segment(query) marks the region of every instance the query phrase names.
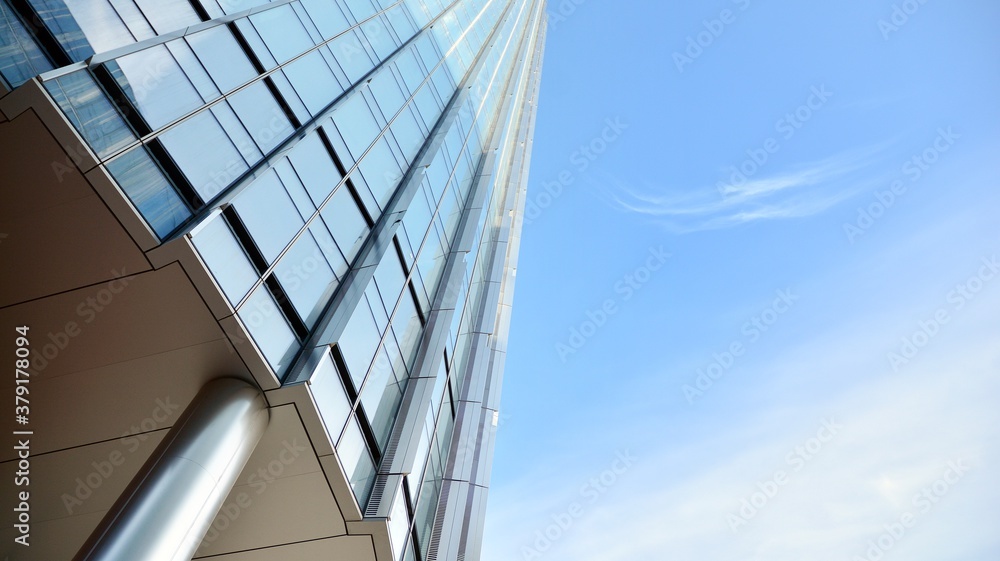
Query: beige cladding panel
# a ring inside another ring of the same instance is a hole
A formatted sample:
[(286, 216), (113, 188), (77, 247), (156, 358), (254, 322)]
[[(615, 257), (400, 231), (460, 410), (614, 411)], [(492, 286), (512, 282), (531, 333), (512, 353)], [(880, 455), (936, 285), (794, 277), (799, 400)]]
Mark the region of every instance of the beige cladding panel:
[(133, 274), (151, 268), (143, 254), (73, 163), (72, 159), (57, 143), (33, 111), (26, 111), (11, 121), (0, 125), (0, 183), (4, 204), (0, 206), (0, 257), (6, 270), (0, 293), (0, 307), (109, 280), (125, 274)]

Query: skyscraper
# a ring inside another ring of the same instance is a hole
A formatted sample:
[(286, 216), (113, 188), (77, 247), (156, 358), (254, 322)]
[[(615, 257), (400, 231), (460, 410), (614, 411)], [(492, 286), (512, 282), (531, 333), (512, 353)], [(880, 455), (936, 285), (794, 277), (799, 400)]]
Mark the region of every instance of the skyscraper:
[(217, 560), (455, 560), (479, 557), (524, 204), (545, 32), (543, 0), (0, 0), (0, 259), (5, 267), (0, 307), (4, 351), (16, 368), (0, 382), (9, 408), (0, 471), (5, 488), (0, 547), (12, 559), (180, 559), (208, 557)]

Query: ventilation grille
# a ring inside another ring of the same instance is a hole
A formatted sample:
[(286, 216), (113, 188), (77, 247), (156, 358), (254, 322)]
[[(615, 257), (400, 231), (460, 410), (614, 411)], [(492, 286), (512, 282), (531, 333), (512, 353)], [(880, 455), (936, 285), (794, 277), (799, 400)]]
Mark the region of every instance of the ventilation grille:
[(373, 489), (370, 496), (365, 513), (365, 517), (374, 517), (378, 516), (378, 512), (390, 477), (386, 475), (378, 475), (376, 478)]
[(438, 503), (438, 509), (435, 517), (433, 529), (431, 535), (427, 558), (427, 561), (438, 561), (438, 555), (444, 523), (451, 486), (449, 482), (445, 480)]

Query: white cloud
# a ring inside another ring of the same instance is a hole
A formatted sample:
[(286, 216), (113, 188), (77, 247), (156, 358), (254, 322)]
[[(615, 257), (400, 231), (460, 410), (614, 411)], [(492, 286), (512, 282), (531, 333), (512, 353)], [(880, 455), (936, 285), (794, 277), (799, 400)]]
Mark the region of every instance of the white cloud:
[(729, 184), (678, 191), (647, 181), (638, 186), (622, 178), (606, 175), (599, 179), (587, 178), (616, 208), (658, 220), (677, 233), (725, 228), (762, 220), (798, 218), (819, 214), (860, 192), (885, 181), (882, 177), (858, 177), (857, 172), (868, 169), (890, 143), (881, 144), (847, 152), (819, 161), (808, 163), (774, 175), (752, 178), (738, 184)]
[[(860, 331), (837, 330), (821, 335), (769, 363), (750, 367), (741, 377), (762, 380), (760, 393), (780, 393), (788, 408), (754, 412), (750, 422), (739, 422), (703, 441), (681, 447), (655, 443), (661, 452), (636, 450), (640, 460), (592, 503), (580, 493), (580, 486), (612, 464), (616, 442), (594, 442), (594, 449), (606, 451), (607, 459), (576, 469), (559, 469), (541, 481), (536, 473), (491, 492), (485, 561), (536, 559), (556, 561), (629, 561), (642, 559), (799, 561), (852, 560), (861, 555), (906, 513), (912, 513), (915, 523), (883, 553), (882, 561), (937, 561), (959, 543), (969, 561), (992, 561), (1000, 549), (1000, 542), (988, 525), (997, 518), (1000, 489), (994, 476), (1000, 452), (1000, 413), (995, 404), (1000, 382), (996, 375), (1000, 359), (993, 311), (1000, 305), (1000, 292), (994, 291), (953, 322), (901, 373), (895, 375), (880, 361), (842, 393), (814, 399), (786, 389), (808, 369), (810, 378), (827, 379), (844, 365), (827, 358), (872, 348), (873, 334), (892, 333), (893, 318), (881, 318)], [(788, 482), (735, 533), (727, 524), (727, 514), (739, 515), (740, 503), (770, 481), (777, 469), (788, 473)], [(825, 419), (832, 417), (844, 427), (799, 469), (786, 456), (798, 446), (807, 446)], [(580, 503), (583, 512), (559, 538), (537, 558), (526, 549), (574, 503)], [(952, 462), (963, 460), (971, 469), (948, 487), (937, 503), (913, 502), (923, 489), (942, 479)], [(655, 434), (647, 425), (621, 428)], [(726, 417), (725, 405), (717, 413)]]

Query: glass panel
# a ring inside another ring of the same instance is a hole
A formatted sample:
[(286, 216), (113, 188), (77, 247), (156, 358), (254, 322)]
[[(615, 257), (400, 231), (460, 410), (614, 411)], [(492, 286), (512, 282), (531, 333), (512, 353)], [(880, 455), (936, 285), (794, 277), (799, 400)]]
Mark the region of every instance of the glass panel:
[(265, 285), (261, 285), (253, 293), (239, 310), (238, 315), (251, 334), (259, 349), (280, 379), (291, 362), (292, 358), (299, 348), (298, 341)]
[(406, 498), (404, 493), (400, 492), (394, 498), (389, 517), (389, 528), (390, 540), (394, 559), (400, 559), (407, 542), (408, 532), (410, 522), (405, 502)]
[(441, 107), (438, 103), (437, 100), (429, 87), (425, 86), (418, 91), (414, 97), (414, 102), (423, 121), (428, 130), (432, 130), (441, 114)]
[(334, 273), (339, 278), (343, 278), (349, 268), (348, 264), (327, 228), (325, 224), (320, 220), (312, 224), (309, 229)]
[(158, 137), (203, 200), (209, 201), (248, 169), (245, 161), (211, 112), (203, 111), (186, 120)]
[(396, 114), (406, 101), (392, 72), (388, 69), (384, 69), (374, 76), (369, 84), (372, 93), (387, 122)]
[(380, 448), (384, 449), (389, 436), (398, 407), (402, 399), (403, 392), (396, 380), (390, 359), (383, 348), (379, 352), (374, 361), (360, 397), (362, 404)]
[(271, 0), (216, 0), (219, 5), (224, 10), (226, 14), (230, 14), (248, 9), (268, 3)]
[(306, 108), (299, 96), (288, 80), (283, 69), (269, 75), (279, 94), (284, 100), (300, 123), (304, 123), (308, 121), (312, 115)]
[(300, 2), (305, 8), (320, 32), (327, 39), (332, 38), (350, 27), (350, 24), (336, 3), (328, 0), (300, 0)]
[(152, 129), (156, 130), (202, 105), (203, 100), (171, 54), (164, 45), (158, 45), (107, 63), (108, 69), (118, 78), (123, 91)]
[(351, 406), (341, 380), (327, 348), (322, 347), (323, 356), (310, 381), (313, 396), (317, 403), (317, 407), (334, 442), (338, 441), (351, 411)]
[(214, 100), (220, 96), (220, 92), (186, 41), (176, 39), (165, 44), (182, 68), (187, 77), (198, 91), (204, 101)]
[(321, 211), (322, 218), (347, 260), (352, 261), (357, 254), (368, 235), (369, 229), (354, 199), (346, 188), (341, 188), (336, 192), (331, 200)]
[(398, 46), (390, 31), (381, 17), (376, 17), (362, 24), (362, 28), (364, 36), (369, 42), (379, 61), (386, 60), (395, 50)]
[(400, 352), (408, 367), (412, 365), (422, 332), (422, 325), (411, 294), (409, 290), (404, 290), (395, 314), (392, 320), (392, 329), (397, 339), (400, 348)]
[(245, 83), (257, 75), (255, 70), (229, 29), (224, 26), (218, 26), (186, 37), (187, 41), (217, 85), (221, 91), (227, 92)]
[(236, 197), (233, 204), (258, 248), (268, 262), (272, 263), (295, 235), (303, 227), (303, 221), (289, 196), (273, 170), (269, 170), (266, 174), (257, 179)]
[(248, 164), (251, 165), (263, 159), (263, 154), (255, 142), (248, 133), (243, 123), (237, 116), (228, 101), (211, 106), (210, 111), (219, 122), (227, 135)]
[(292, 8), (288, 5), (266, 10), (248, 17), (271, 53), (278, 63), (283, 63), (301, 54), (314, 45), (308, 34)]
[(332, 102), (343, 90), (333, 73), (320, 53), (315, 51), (283, 68), (286, 76), (311, 114), (315, 115)]
[(82, 61), (96, 52), (102, 52), (134, 42), (135, 39), (108, 1), (80, 0), (28, 0), (74, 61)]
[(156, 35), (149, 22), (136, 5), (133, 0), (110, 0), (111, 4), (126, 26), (137, 40), (141, 40), (153, 37)]
[(235, 306), (239, 303), (259, 277), (221, 215), (216, 215), (193, 236), (191, 240), (228, 299)]
[(135, 0), (155, 30), (158, 35), (187, 27), (201, 21), (188, 0)]
[(86, 141), (99, 157), (104, 158), (133, 142), (137, 139), (114, 107), (87, 71), (81, 70), (49, 81), (44, 84), (50, 94)]
[(34, 76), (52, 69), (52, 65), (24, 26), (14, 13), (7, 7), (6, 3), (0, 2), (0, 73), (5, 78), (12, 88), (16, 88)]
[(313, 133), (300, 140), (290, 154), (289, 159), (315, 205), (320, 205), (342, 178), (334, 163), (330, 154), (320, 137), (318, 133)]
[(161, 239), (165, 237), (191, 215), (189, 209), (141, 145), (108, 163), (106, 167), (151, 227)]
[(411, 107), (407, 107), (400, 113), (392, 124), (391, 129), (408, 163), (412, 163), (413, 159), (419, 151), (424, 142), (425, 138), (413, 114)]
[(394, 193), (397, 186), (403, 175), (399, 166), (389, 147), (386, 138), (382, 137), (372, 148), (361, 162), (358, 167), (381, 208), (384, 209)]
[(372, 313), (378, 330), (380, 334), (385, 332), (389, 325), (389, 315), (384, 306), (377, 288), (374, 283), (369, 283), (366, 288), (364, 295), (366, 301)]
[(305, 232), (279, 261), (274, 272), (299, 316), (308, 327), (312, 327), (336, 286), (337, 281), (323, 254), (309, 232)]
[(406, 275), (395, 252), (390, 250), (383, 257), (374, 274), (374, 279), (385, 308), (387, 313), (391, 314), (395, 307), (406, 281)]
[(283, 158), (273, 165), (273, 167), (299, 212), (300, 216), (305, 220), (312, 216), (317, 210), (302, 185), (299, 179), (287, 158)]
[(399, 5), (385, 12), (390, 24), (395, 31), (400, 40), (405, 42), (415, 34), (417, 30), (406, 14), (404, 9)]
[(358, 22), (368, 18), (377, 13), (377, 10), (370, 0), (342, 0), (348, 7)]
[(340, 441), (337, 445), (337, 453), (348, 476), (353, 490), (360, 505), (364, 508), (375, 476), (375, 466), (356, 419), (352, 416)]
[(352, 30), (338, 38), (330, 44), (331, 50), (352, 84), (356, 82), (373, 68), (373, 64), (368, 54), (365, 50), (356, 32)]
[(291, 134), (293, 128), (281, 108), (263, 82), (257, 82), (228, 97), (230, 104), (262, 152), (267, 153), (274, 149), (286, 138)]
[(251, 60), (256, 59), (265, 70), (269, 70), (275, 67), (277, 63), (255, 28), (249, 20), (245, 18), (236, 19), (234, 24), (240, 36), (242, 36), (246, 43), (249, 47)]
[(347, 144), (349, 149), (355, 160), (359, 159), (377, 137), (381, 130), (364, 97), (359, 93), (355, 93), (339, 106), (333, 115), (333, 119)]
[(360, 389), (380, 342), (381, 334), (377, 328), (368, 305), (362, 302), (355, 310), (344, 331), (338, 343), (348, 369), (350, 377), (356, 389)]
[(424, 71), (417, 58), (413, 46), (396, 55), (395, 64), (401, 75), (405, 86), (410, 93), (417, 91), (425, 76)]

